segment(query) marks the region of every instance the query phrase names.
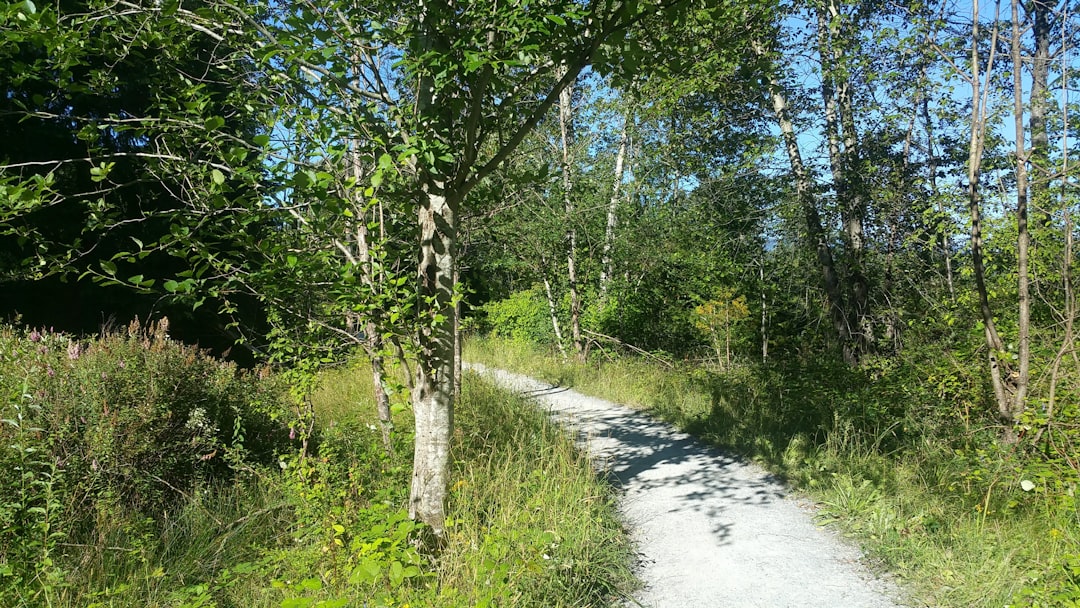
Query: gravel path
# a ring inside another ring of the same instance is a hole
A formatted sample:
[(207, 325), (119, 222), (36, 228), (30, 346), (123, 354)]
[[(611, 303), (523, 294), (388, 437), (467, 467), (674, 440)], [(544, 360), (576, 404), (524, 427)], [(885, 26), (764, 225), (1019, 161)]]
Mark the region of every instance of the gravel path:
[(619, 505), (641, 558), (637, 573), (645, 585), (635, 596), (635, 604), (651, 608), (895, 608), (901, 592), (892, 584), (875, 576), (862, 564), (860, 552), (831, 531), (814, 524), (812, 504), (792, 497), (784, 485), (758, 466), (695, 441), (692, 437), (629, 408), (515, 374), (474, 364), (470, 368), (499, 384), (532, 397), (563, 424), (576, 431), (599, 469), (609, 472), (623, 491)]

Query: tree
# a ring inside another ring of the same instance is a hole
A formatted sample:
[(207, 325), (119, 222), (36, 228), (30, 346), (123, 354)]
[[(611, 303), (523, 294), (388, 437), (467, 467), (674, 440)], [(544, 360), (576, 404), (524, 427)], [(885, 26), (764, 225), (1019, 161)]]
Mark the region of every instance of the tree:
[[(557, 103), (561, 94), (589, 64), (599, 71), (633, 73), (665, 30), (655, 25), (693, 19), (715, 21), (734, 33), (739, 27), (723, 18), (731, 8), (722, 4), (667, 1), (622, 4), (555, 2), (520, 4), (439, 1), (413, 6), (382, 2), (361, 6), (330, 1), (256, 8), (222, 1), (195, 12), (168, 5), (131, 5), (128, 15), (152, 32), (180, 32), (218, 42), (237, 39), (235, 32), (245, 32), (244, 46), (222, 59), (240, 80), (255, 87), (245, 102), (259, 111), (266, 132), (240, 146), (215, 117), (199, 115), (207, 106), (169, 98), (170, 110), (184, 119), (167, 122), (172, 131), (205, 147), (206, 162), (196, 173), (179, 157), (163, 158), (162, 174), (198, 177), (197, 187), (183, 193), (184, 210), (167, 214), (171, 233), (151, 245), (182, 253), (190, 268), (164, 284), (166, 291), (193, 294), (205, 290), (216, 295), (250, 293), (279, 310), (276, 315), (296, 327), (298, 321), (355, 344), (355, 327), (403, 322), (402, 313), (411, 310), (415, 377), (411, 400), (417, 425), (410, 513), (442, 536), (453, 413), (454, 349), (457, 295), (455, 282), (459, 221), (470, 192), (502, 165)], [(344, 231), (341, 216), (370, 217), (356, 213), (358, 200), (392, 203), (415, 214), (415, 295), (398, 301), (396, 314), (374, 314), (370, 303), (385, 302), (365, 277), (364, 244), (373, 242)], [(153, 115), (113, 120), (135, 139), (156, 141), (163, 131)], [(282, 353), (326, 349), (286, 325), (277, 334)], [(150, 289), (155, 285), (137, 274), (127, 281), (113, 271), (117, 262), (138, 262), (138, 250), (97, 271), (106, 279)], [(261, 155), (265, 175), (244, 169), (237, 156), (250, 161)], [(33, 192), (38, 205), (53, 184), (41, 182)], [(243, 245), (237, 253), (222, 253), (221, 245), (231, 239)], [(86, 35), (91, 18), (62, 36)], [(204, 91), (193, 85), (187, 92), (197, 101)], [(282, 288), (283, 277), (296, 281), (296, 289)], [(285, 132), (289, 140), (274, 144), (270, 138)], [(7, 174), (8, 182), (24, 189), (25, 183)]]

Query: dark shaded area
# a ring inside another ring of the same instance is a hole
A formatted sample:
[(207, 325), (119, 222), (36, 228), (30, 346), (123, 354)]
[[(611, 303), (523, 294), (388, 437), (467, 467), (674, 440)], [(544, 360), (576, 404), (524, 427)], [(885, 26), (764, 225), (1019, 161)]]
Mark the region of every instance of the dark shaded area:
[[(161, 297), (160, 285), (191, 267), (180, 249), (166, 245), (176, 216), (190, 203), (190, 186), (160, 154), (197, 165), (215, 152), (172, 128), (149, 135), (139, 121), (184, 119), (179, 107), (187, 100), (197, 100), (201, 108), (193, 120), (221, 117), (220, 129), (240, 138), (254, 137), (259, 127), (250, 111), (236, 106), (237, 75), (223, 58), (231, 52), (227, 46), (185, 30), (155, 29), (151, 35), (139, 20), (147, 16), (127, 13), (105, 27), (81, 24), (78, 46), (39, 36), (10, 36), (0, 53), (0, 176), (26, 180), (49, 175), (54, 181), (43, 204), (0, 216), (0, 320), (20, 319), (23, 324), (83, 335), (94, 335), (106, 327), (169, 317), (171, 336), (249, 365), (253, 360), (249, 351), (232, 347), (237, 337), (224, 329), (232, 320), (218, 315), (218, 303), (209, 300), (197, 311), (191, 302), (169, 302)], [(156, 295), (103, 285), (78, 276), (87, 271), (101, 272), (104, 264), (116, 264), (121, 281), (135, 275), (155, 280)], [(86, 0), (65, 0), (44, 13), (42, 19), (61, 20), (96, 9)], [(263, 325), (261, 310), (251, 301), (240, 300), (234, 317), (251, 330)], [(107, 175), (93, 174), (97, 166), (112, 163)], [(127, 265), (116, 257), (126, 252), (133, 256)], [(232, 246), (222, 242), (223, 253)]]
[[(237, 345), (238, 332), (227, 328), (229, 319), (218, 314), (212, 303), (194, 311), (191, 306), (154, 295), (140, 294), (122, 287), (97, 285), (87, 280), (62, 281), (58, 276), (36, 281), (14, 280), (0, 283), (0, 320), (30, 327), (48, 329), (81, 336), (92, 336), (111, 329), (122, 328), (136, 320), (145, 325), (152, 321), (168, 318), (170, 336), (179, 341), (206, 349), (216, 356), (224, 357), (245, 367), (257, 362), (256, 353), (245, 345)], [(248, 330), (261, 327), (262, 321), (257, 303), (249, 300), (242, 310)]]

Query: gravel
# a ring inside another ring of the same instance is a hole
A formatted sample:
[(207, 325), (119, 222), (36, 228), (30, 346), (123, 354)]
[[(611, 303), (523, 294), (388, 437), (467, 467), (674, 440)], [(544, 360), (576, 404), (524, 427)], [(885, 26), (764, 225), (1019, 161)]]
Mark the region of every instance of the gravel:
[(814, 504), (796, 496), (783, 483), (756, 464), (714, 448), (630, 408), (516, 374), (475, 364), (469, 368), (505, 387), (530, 396), (558, 421), (574, 431), (598, 469), (609, 475), (620, 489), (619, 507), (640, 558), (636, 573), (644, 585), (626, 605), (654, 608), (754, 608), (889, 608), (903, 606), (901, 590), (889, 580), (875, 575), (865, 566), (860, 551), (831, 530), (814, 524)]

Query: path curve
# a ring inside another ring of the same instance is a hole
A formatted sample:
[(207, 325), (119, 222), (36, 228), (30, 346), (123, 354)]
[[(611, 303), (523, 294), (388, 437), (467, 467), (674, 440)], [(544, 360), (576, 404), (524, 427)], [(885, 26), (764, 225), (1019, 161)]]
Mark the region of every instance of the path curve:
[(530, 397), (550, 411), (554, 418), (575, 432), (598, 468), (610, 473), (621, 489), (619, 506), (641, 559), (637, 572), (644, 585), (631, 603), (650, 608), (893, 608), (901, 606), (899, 589), (873, 574), (863, 565), (860, 551), (830, 531), (814, 524), (812, 503), (793, 497), (782, 483), (759, 466), (704, 444), (638, 411), (523, 376), (473, 363), (468, 367), (492, 381)]

